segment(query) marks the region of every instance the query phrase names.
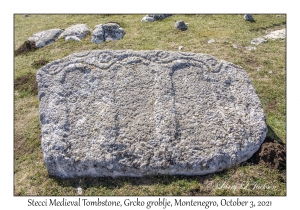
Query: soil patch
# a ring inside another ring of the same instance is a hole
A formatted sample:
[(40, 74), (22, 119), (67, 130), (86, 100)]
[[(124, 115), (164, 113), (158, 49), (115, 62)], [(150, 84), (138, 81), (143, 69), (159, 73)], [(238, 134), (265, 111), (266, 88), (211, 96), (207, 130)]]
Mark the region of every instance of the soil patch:
[(34, 51), (38, 48), (35, 46), (35, 42), (34, 41), (30, 41), (29, 40), (25, 41), (15, 52), (14, 55), (17, 56), (21, 54), (23, 54), (27, 53), (31, 51)]
[(36, 81), (36, 75), (34, 73), (30, 72), (28, 72), (28, 73), (19, 77), (15, 79), (14, 84), (14, 89), (16, 90), (30, 92), (32, 94), (37, 95), (38, 93), (38, 85)]
[(39, 59), (41, 60), (35, 61), (30, 65), (35, 68), (39, 68), (43, 66), (49, 62), (50, 61), (48, 61), (44, 59)]
[(272, 169), (281, 170), (287, 169), (286, 168), (286, 153), (285, 146), (277, 141), (267, 136), (264, 142), (261, 146), (260, 149), (247, 161), (257, 164), (263, 164)]

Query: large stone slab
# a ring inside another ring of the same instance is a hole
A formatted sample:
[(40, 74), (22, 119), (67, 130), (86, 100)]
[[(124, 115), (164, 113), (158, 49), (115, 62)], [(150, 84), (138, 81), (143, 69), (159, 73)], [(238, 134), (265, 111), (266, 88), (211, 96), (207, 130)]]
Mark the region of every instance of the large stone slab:
[(204, 54), (158, 51), (98, 51), (76, 53), (43, 66), (37, 73), (40, 105), (40, 120), (42, 131), (42, 146), (45, 162), (50, 175), (61, 177), (92, 176), (139, 176), (156, 174), (187, 175), (200, 175), (223, 170), (248, 159), (258, 150), (266, 135), (267, 129), (264, 112), (261, 103), (245, 70), (241, 67)]

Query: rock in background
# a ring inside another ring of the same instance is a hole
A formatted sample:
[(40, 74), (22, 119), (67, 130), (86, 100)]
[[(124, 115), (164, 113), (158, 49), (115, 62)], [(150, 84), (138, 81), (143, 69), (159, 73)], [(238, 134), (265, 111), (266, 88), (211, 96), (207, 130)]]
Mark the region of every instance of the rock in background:
[(282, 30), (277, 30), (269, 33), (265, 36), (263, 37), (274, 40), (277, 39), (285, 39), (286, 37), (286, 29), (280, 29)]
[(94, 176), (138, 176), (162, 174), (179, 175), (201, 175), (226, 169), (247, 160), (257, 151), (266, 136), (267, 128), (261, 103), (245, 70), (231, 63), (216, 59), (210, 55), (189, 53), (160, 51), (122, 51), (99, 50), (77, 53), (43, 66), (37, 73), (40, 107), (39, 113), (42, 131), (42, 146), (45, 163), (50, 175), (61, 177)]
[(246, 14), (245, 13), (244, 18), (246, 21), (255, 22), (255, 21), (252, 15), (250, 14)]
[(175, 27), (176, 29), (184, 31), (188, 29), (188, 27), (184, 21), (180, 20), (175, 23)]
[(103, 27), (105, 40), (117, 40), (122, 39), (125, 34), (125, 33), (124, 29), (120, 27), (117, 23), (106, 23), (108, 24), (104, 24)]
[(92, 33), (92, 37), (91, 42), (98, 44), (99, 44), (105, 41), (104, 35), (103, 24), (100, 24), (95, 26), (93, 31)]
[(71, 26), (64, 30), (64, 32), (59, 36), (65, 38), (65, 40), (74, 40), (78, 41), (83, 39), (86, 35), (90, 34), (91, 30), (86, 24), (78, 24)]
[(30, 37), (28, 39), (29, 41), (34, 42), (35, 42), (35, 46), (38, 48), (43, 47), (55, 41), (60, 35), (63, 31), (62, 29), (49, 29), (51, 30), (42, 31), (34, 34)]
[(116, 23), (106, 23), (108, 24), (104, 24), (96, 25), (92, 34), (92, 39), (90, 40), (94, 43), (98, 44), (108, 40), (110, 40), (110, 41), (122, 39), (125, 34), (125, 30), (122, 28)]
[(153, 22), (157, 20), (162, 20), (172, 15), (170, 14), (149, 14), (145, 16), (144, 16), (141, 21), (144, 22)]

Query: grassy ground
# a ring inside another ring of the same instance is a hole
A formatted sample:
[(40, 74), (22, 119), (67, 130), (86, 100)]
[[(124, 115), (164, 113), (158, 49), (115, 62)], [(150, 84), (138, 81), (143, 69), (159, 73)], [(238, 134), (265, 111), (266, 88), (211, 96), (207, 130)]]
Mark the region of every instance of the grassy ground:
[[(175, 15), (160, 21), (149, 23), (140, 22), (144, 15), (30, 15), (26, 18), (22, 15), (14, 15), (14, 46), (15, 50), (34, 33), (54, 28), (66, 28), (74, 24), (81, 23), (87, 24), (91, 28), (99, 24), (109, 22), (118, 22), (127, 33), (122, 40), (105, 42), (98, 45), (91, 42), (91, 34), (80, 42), (59, 40), (45, 47), (14, 58), (14, 76), (15, 82), (14, 103), (14, 195), (77, 195), (76, 187), (81, 187), (84, 195), (286, 195), (286, 170), (280, 171), (270, 169), (263, 165), (256, 165), (249, 163), (245, 163), (225, 171), (204, 176), (187, 177), (179, 176), (160, 176), (140, 178), (84, 178), (62, 180), (49, 177), (44, 163), (41, 148), (41, 135), (39, 123), (37, 89), (35, 82), (35, 74), (39, 67), (37, 61), (42, 60), (51, 61), (62, 58), (72, 53), (88, 50), (101, 49), (163, 50), (178, 51), (178, 46), (185, 46), (183, 51), (210, 54), (219, 59), (226, 60), (241, 66), (247, 71), (260, 98), (267, 117), (269, 131), (267, 135), (272, 138), (285, 143), (286, 139), (286, 40), (275, 40), (256, 46), (256, 50), (250, 51), (245, 48), (250, 45), (251, 39), (264, 35), (268, 32), (286, 27), (286, 16), (273, 14), (263, 15), (254, 15), (256, 22), (249, 22), (244, 20), (242, 15)], [(177, 20), (184, 20), (189, 26), (188, 31), (178, 31), (174, 29), (174, 25)], [(215, 39), (214, 43), (208, 44), (207, 40)], [(234, 43), (239, 48), (233, 48)]]

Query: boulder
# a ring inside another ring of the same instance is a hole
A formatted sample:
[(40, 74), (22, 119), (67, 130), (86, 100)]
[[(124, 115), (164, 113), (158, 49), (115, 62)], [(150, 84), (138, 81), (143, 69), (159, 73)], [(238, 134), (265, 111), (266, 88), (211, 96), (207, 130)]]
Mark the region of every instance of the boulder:
[(100, 24), (95, 26), (93, 31), (92, 33), (92, 37), (91, 42), (98, 44), (99, 44), (105, 41), (104, 34), (103, 26), (104, 25)]
[[(66, 29), (65, 30), (60, 36), (65, 38), (65, 40), (81, 40), (92, 31), (91, 30), (86, 24), (76, 24), (71, 26)], [(78, 38), (75, 38), (76, 37)]]
[(172, 15), (170, 14), (149, 14), (145, 16), (144, 16), (141, 21), (144, 22), (153, 22), (157, 20), (162, 20)]
[(185, 21), (180, 20), (175, 23), (175, 27), (176, 29), (184, 31), (188, 29), (188, 26), (183, 22)]
[(63, 178), (86, 176), (98, 177), (107, 176), (131, 176), (136, 177), (161, 174), (178, 175), (202, 175), (223, 170), (247, 160), (259, 149), (266, 136), (267, 130), (264, 111), (250, 79), (245, 70), (241, 67), (205, 54), (161, 51), (130, 51), (96, 50), (73, 54), (45, 65), (37, 73), (40, 124), (42, 131), (42, 147), (45, 163), (50, 175)]
[(246, 14), (245, 13), (244, 18), (246, 21), (254, 22), (255, 21), (252, 15), (250, 14)]
[(108, 23), (103, 25), (104, 35), (105, 40), (117, 40), (122, 39), (125, 34), (125, 33), (124, 29), (120, 27), (117, 23)]
[(34, 34), (30, 37), (28, 39), (29, 41), (34, 42), (35, 42), (35, 46), (38, 48), (43, 47), (55, 41), (63, 31), (62, 29), (49, 29), (51, 30), (42, 31)]
[(92, 34), (92, 42), (98, 44), (108, 40), (112, 41), (113, 40), (117, 40), (122, 39), (125, 34), (125, 30), (122, 28), (116, 23), (106, 23), (108, 24), (104, 24), (96, 25)]

